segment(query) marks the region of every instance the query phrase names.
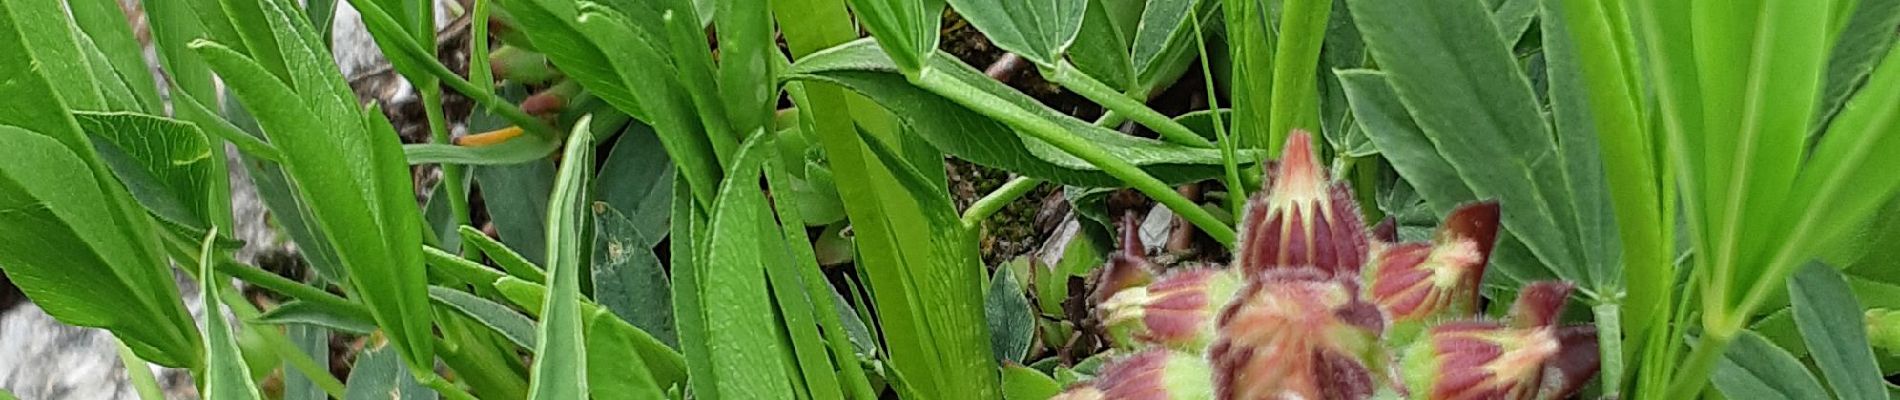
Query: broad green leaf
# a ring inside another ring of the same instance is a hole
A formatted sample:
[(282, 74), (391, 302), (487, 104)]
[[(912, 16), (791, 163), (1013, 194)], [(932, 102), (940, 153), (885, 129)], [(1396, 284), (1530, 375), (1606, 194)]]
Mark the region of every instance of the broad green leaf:
[(986, 296), (985, 311), (991, 338), (992, 351), (997, 359), (1019, 364), (1024, 362), (1033, 340), (1036, 321), (1021, 284), (1013, 274), (1000, 269), (992, 275)]
[(676, 175), (674, 165), (663, 150), (657, 136), (643, 124), (631, 124), (619, 136), (597, 174), (596, 198), (624, 215), (650, 247), (667, 237), (672, 203), (676, 201), (671, 190)]
[(767, 258), (784, 259), (788, 255), (777, 241), (778, 231), (772, 228), (770, 210), (756, 183), (760, 174), (760, 157), (770, 152), (758, 149), (755, 140), (740, 148), (737, 161), (727, 175), (734, 177), (722, 185), (718, 202), (712, 206), (710, 229), (702, 253), (706, 280), (700, 282), (701, 296), (700, 303), (704, 308), (712, 364), (720, 381), (720, 398), (742, 399), (791, 398), (790, 373), (784, 369), (790, 352), (781, 341), (782, 329), (776, 320), (767, 287), (765, 266)]
[(546, 214), (542, 210), (547, 209), (550, 194), (553, 188), (555, 172), (554, 165), (546, 160), (510, 165), (480, 166), (473, 169), (473, 177), (482, 190), (484, 202), (500, 240), (531, 263), (542, 264), (546, 249), (545, 234), (547, 227)]
[[(1586, 295), (1610, 295), (1597, 290), (1615, 290), (1620, 277), (1609, 273), (1610, 263), (1589, 264), (1571, 244), (1576, 242), (1566, 234), (1577, 230), (1571, 189), (1566, 185), (1564, 157), (1540, 115), (1535, 94), (1479, 3), (1466, 1), (1397, 1), (1363, 0), (1349, 3), (1370, 51), (1386, 74), (1386, 80), (1433, 148), (1479, 199), (1496, 199), (1509, 210), (1502, 222), (1508, 233), (1522, 241), (1538, 261), (1562, 278), (1581, 284)], [(1379, 146), (1382, 153), (1399, 150), (1395, 147)], [(1376, 138), (1383, 133), (1366, 130)]]
[(591, 275), (593, 299), (616, 316), (651, 334), (669, 346), (679, 346), (673, 319), (669, 285), (664, 268), (650, 246), (655, 240), (646, 239), (634, 222), (604, 202), (594, 202), (589, 210), (596, 231), (592, 250)]
[(485, 233), (472, 227), (464, 226), (458, 228), (458, 232), (464, 243), (478, 250), (497, 264), (510, 275), (535, 283), (546, 283), (546, 276), (540, 267), (510, 247), (487, 237)]
[(1793, 315), (1801, 328), (1803, 338), (1816, 364), (1839, 399), (1870, 400), (1885, 400), (1887, 396), (1881, 385), (1882, 376), (1868, 342), (1861, 307), (1847, 283), (1835, 269), (1818, 263), (1809, 263), (1794, 275), (1787, 285), (1793, 305)]
[(596, 310), (586, 316), (586, 340), (587, 378), (590, 397), (598, 400), (619, 399), (665, 399), (664, 390), (647, 370), (640, 354), (633, 344), (639, 339), (629, 335), (633, 330), (625, 323), (604, 310)]
[(518, 347), (530, 349), (536, 348), (535, 326), (533, 321), (508, 307), (465, 292), (433, 285), (429, 290), (431, 299), (437, 304), (445, 306), (474, 320), (493, 330)]
[(1069, 59), (1078, 69), (1118, 90), (1126, 91), (1133, 87), (1135, 72), (1130, 53), (1131, 42), (1144, 4), (1138, 0), (1088, 0), (1086, 13), (1072, 47), (1074, 51), (1069, 52)]
[(137, 200), (160, 218), (203, 230), (209, 220), (211, 167), (209, 160), (213, 155), (202, 133), (193, 124), (144, 114), (77, 112), (74, 116), (82, 131), (98, 140), (93, 143), (104, 159)]
[(547, 210), (549, 224), (546, 234), (547, 251), (545, 258), (549, 266), (548, 294), (544, 297), (536, 332), (535, 358), (531, 374), (530, 397), (537, 400), (576, 399), (589, 392), (587, 379), (588, 359), (583, 330), (584, 315), (580, 309), (581, 270), (588, 267), (585, 250), (591, 245), (590, 232), (585, 221), (589, 180), (593, 167), (594, 141), (586, 119), (582, 119), (568, 139)]
[(374, 321), (361, 316), (335, 312), (331, 309), (299, 301), (290, 301), (282, 304), (258, 316), (257, 322), (284, 325), (294, 324), (320, 327), (360, 335), (366, 335), (377, 330)]
[(93, 70), (87, 57), (75, 38), (76, 31), (61, 2), (45, 1), (10, 2), (12, 17), (27, 47), (27, 52), (11, 53), (15, 57), (32, 60), (68, 106), (75, 110), (98, 111), (107, 111), (106, 103), (92, 74)]
[(950, 6), (1002, 50), (1020, 55), (1039, 66), (1052, 69), (1062, 58), (1081, 30), (1089, 0), (1012, 1), (1008, 0), (949, 0)]
[(908, 76), (918, 76), (929, 64), (938, 47), (940, 15), (945, 0), (847, 0), (863, 29), (871, 34), (883, 48), (887, 49), (896, 69)]
[(1858, 90), (1883, 54), (1893, 45), (1895, 27), (1900, 25), (1900, 1), (1886, 0), (1856, 0), (1852, 8), (1847, 10), (1832, 10), (1838, 15), (1847, 14), (1847, 25), (1834, 34), (1835, 38), (1827, 63), (1826, 80), (1814, 125), (1816, 133), (1823, 131), (1829, 119), (1833, 118), (1850, 96)]
[(1062, 387), (1052, 378), (1042, 372), (1025, 366), (1012, 364), (1004, 366), (1002, 370), (1003, 390), (1003, 398), (1007, 400), (1046, 400), (1053, 397), (1062, 391)]
[(1820, 384), (1801, 362), (1786, 351), (1774, 345), (1755, 332), (1743, 330), (1736, 338), (1718, 362), (1710, 384), (1727, 397), (1738, 399), (1767, 398), (1802, 399), (1819, 399), (1830, 398)]
[(322, 231), (329, 237), (349, 275), (355, 295), (368, 304), (373, 316), (414, 369), (432, 368), (431, 318), (426, 295), (426, 283), (421, 257), (421, 222), (397, 136), (378, 110), (361, 110), (335, 66), (315, 39), (307, 21), (293, 13), (296, 6), (273, 0), (263, 5), (282, 53), (274, 57), (290, 67), (288, 85), (247, 57), (214, 42), (198, 41), (192, 47), (211, 64), (247, 109), (257, 112), (257, 120), (272, 143), (284, 151), (283, 166)]
[(145, 359), (166, 366), (183, 367), (199, 365), (202, 343), (175, 290), (167, 297), (148, 296), (139, 286), (145, 277), (134, 273), (141, 269), (162, 267), (158, 260), (137, 256), (135, 241), (113, 226), (111, 213), (87, 167), (72, 153), (48, 137), (9, 126), (0, 126), (0, 159), (9, 160), (0, 164), (0, 265), (10, 280), (49, 314), (67, 324), (108, 329)]
[[(838, 83), (872, 98), (892, 111), (927, 142), (947, 153), (980, 164), (1071, 185), (1099, 187), (1119, 187), (1121, 182), (1094, 166), (1037, 139), (1020, 135), (1002, 123), (982, 116), (947, 99), (910, 85), (894, 72), (889, 60), (871, 42), (861, 42), (816, 54), (795, 64), (787, 77), (798, 80)], [(1221, 172), (1219, 150), (1188, 147), (1126, 135), (1081, 121), (1041, 105), (1037, 101), (987, 77), (947, 56), (933, 62), (933, 75), (970, 84), (1008, 102), (997, 106), (1052, 121), (1087, 141), (1101, 145), (1117, 158), (1133, 163), (1166, 182), (1181, 183), (1217, 176)], [(1244, 164), (1259, 160), (1262, 153), (1249, 151), (1239, 157)]]
[[(202, 379), (205, 400), (232, 400), (260, 398), (257, 387), (251, 376), (244, 356), (234, 335), (233, 329), (225, 318), (206, 318), (205, 341), (207, 348), (205, 373)], [(224, 306), (220, 298), (224, 290), (224, 278), (214, 268), (214, 233), (205, 239), (199, 254), (200, 263), (197, 268), (199, 277), (201, 305), (209, 315), (223, 315)]]
[(1202, 0), (1148, 0), (1136, 26), (1131, 47), (1135, 86), (1128, 89), (1137, 98), (1142, 98), (1165, 87), (1185, 72), (1196, 51), (1193, 26), (1189, 25), (1191, 15), (1198, 15), (1201, 19), (1195, 22), (1205, 26), (1218, 18), (1222, 18), (1222, 14), (1214, 12), (1217, 2)]
[(400, 350), (384, 344), (366, 347), (358, 353), (348, 378), (348, 385), (344, 400), (432, 400), (437, 398), (437, 393), (423, 386), (405, 366), (399, 355)]

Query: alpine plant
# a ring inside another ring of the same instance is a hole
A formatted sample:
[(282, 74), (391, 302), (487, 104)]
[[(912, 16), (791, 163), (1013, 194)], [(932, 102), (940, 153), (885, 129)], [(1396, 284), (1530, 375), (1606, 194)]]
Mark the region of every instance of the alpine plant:
[(1187, 266), (1163, 272), (1143, 257), (1138, 237), (1124, 233), (1123, 251), (1111, 257), (1094, 298), (1110, 339), (1127, 355), (1105, 366), (1097, 379), (1075, 385), (1056, 398), (1067, 400), (1118, 399), (1341, 399), (1402, 398), (1444, 400), (1495, 400), (1557, 399), (1571, 396), (1598, 371), (1598, 356), (1594, 326), (1561, 326), (1558, 318), (1573, 286), (1562, 282), (1536, 282), (1523, 287), (1508, 316), (1501, 320), (1482, 317), (1479, 285), (1498, 233), (1500, 210), (1496, 202), (1469, 203), (1453, 211), (1429, 242), (1400, 243), (1389, 219), (1369, 233), (1350, 190), (1316, 163), (1309, 133), (1294, 131), (1279, 162), (1268, 165), (1269, 188), (1248, 201), (1231, 267)]

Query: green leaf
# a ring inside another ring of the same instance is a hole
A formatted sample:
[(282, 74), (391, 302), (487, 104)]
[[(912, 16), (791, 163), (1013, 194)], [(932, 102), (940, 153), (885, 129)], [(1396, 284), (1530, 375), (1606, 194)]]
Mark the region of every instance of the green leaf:
[(1033, 313), (1021, 285), (1013, 274), (1000, 269), (992, 275), (986, 296), (985, 308), (991, 339), (991, 347), (996, 359), (1020, 364), (1024, 362), (1033, 340), (1035, 321)]
[(211, 167), (210, 159), (213, 155), (202, 133), (193, 124), (144, 114), (77, 112), (74, 116), (82, 131), (97, 139), (94, 143), (105, 160), (136, 199), (158, 217), (198, 229), (206, 228), (209, 220)]
[[(834, 303), (840, 299), (821, 269), (813, 241), (807, 235), (807, 225), (799, 207), (773, 207), (779, 218), (779, 225), (785, 245), (791, 257), (782, 262), (768, 265), (768, 282), (773, 286), (801, 374), (812, 398), (842, 398), (847, 387), (854, 397), (875, 397), (862, 368), (856, 367), (858, 358)], [(800, 158), (777, 152), (777, 158), (766, 158), (764, 167), (770, 193), (782, 195), (789, 192), (781, 189), (794, 181), (786, 165), (796, 165)], [(820, 340), (821, 328), (824, 341)]]
[(1127, 91), (1133, 87), (1135, 72), (1130, 50), (1135, 28), (1144, 4), (1138, 0), (1088, 0), (1086, 14), (1068, 57), (1079, 70), (1106, 83), (1117, 90)]
[[(205, 400), (235, 400), (260, 398), (255, 382), (251, 378), (245, 358), (241, 352), (233, 331), (224, 317), (206, 318), (204, 340), (207, 346), (206, 365), (202, 380)], [(208, 315), (223, 316), (223, 306), (220, 297), (224, 290), (225, 279), (215, 269), (214, 242), (215, 234), (206, 237), (199, 253), (200, 301)]]
[(647, 370), (646, 365), (634, 344), (640, 339), (629, 335), (635, 331), (631, 327), (604, 310), (597, 309), (586, 318), (586, 337), (587, 379), (590, 398), (603, 400), (616, 399), (658, 399), (665, 398), (664, 390)]
[(1900, 168), (1900, 158), (1881, 156), (1900, 150), (1900, 110), (1884, 106), (1900, 96), (1900, 46), (1891, 49), (1865, 85), (1844, 107), (1815, 148), (1796, 180), (1792, 192), (1796, 197), (1789, 209), (1805, 211), (1796, 216), (1785, 217), (1781, 220), (1795, 243), (1784, 243), (1777, 260), (1799, 260), (1809, 258), (1823, 245), (1822, 240), (1840, 239), (1891, 199), (1900, 187), (1900, 176), (1878, 172)]
[(1130, 57), (1133, 63), (1135, 85), (1127, 90), (1136, 98), (1144, 98), (1155, 91), (1166, 87), (1184, 73), (1195, 55), (1194, 28), (1190, 24), (1190, 15), (1198, 15), (1201, 19), (1195, 22), (1204, 26), (1221, 17), (1221, 13), (1213, 12), (1218, 2), (1203, 0), (1147, 0), (1147, 4), (1143, 11), (1134, 33)]
[(510, 275), (538, 284), (546, 282), (546, 277), (541, 268), (508, 246), (489, 238), (481, 231), (469, 226), (463, 226), (457, 229), (464, 243), (478, 250), (492, 260)]
[[(922, 138), (940, 150), (972, 162), (1069, 185), (1099, 187), (1121, 187), (1120, 181), (1090, 164), (1043, 141), (1016, 133), (1008, 126), (910, 84), (895, 73), (890, 61), (869, 42), (861, 41), (849, 46), (834, 48), (799, 61), (787, 75), (790, 79), (836, 83), (873, 98), (897, 115)], [(941, 76), (975, 86), (987, 94), (1007, 101), (996, 106), (1054, 122), (1073, 134), (1106, 148), (1113, 156), (1136, 165), (1165, 182), (1182, 183), (1218, 176), (1222, 171), (1219, 150), (1195, 148), (1121, 134), (1060, 113), (946, 56), (933, 63), (933, 76)], [(1244, 164), (1260, 160), (1263, 153), (1249, 151), (1239, 157)]]
[(405, 144), (403, 150), (406, 158), (411, 165), (428, 164), (493, 165), (506, 165), (523, 163), (545, 159), (547, 155), (560, 147), (559, 139), (539, 137), (532, 135), (523, 135), (504, 142), (486, 146), (472, 147), (447, 144), (426, 143), (422, 144)]
[[(1321, 128), (1318, 103), (1319, 95), (1314, 77), (1332, 10), (1333, 0), (1284, 0), (1282, 7), (1277, 44), (1273, 57), (1270, 126), (1265, 135), (1271, 140), (1263, 146), (1277, 154), (1290, 131), (1297, 129), (1314, 132)], [(1257, 146), (1261, 143), (1248, 143)]]
[[(639, 354), (640, 358), (657, 383), (667, 387), (685, 382), (687, 375), (681, 355), (644, 332), (624, 322), (604, 326), (615, 331), (616, 337), (631, 338), (630, 342)], [(533, 317), (540, 317), (538, 308), (532, 308), (545, 302), (547, 289), (541, 285), (510, 277), (501, 277), (494, 282), (495, 289), (508, 301), (518, 307), (523, 307)], [(607, 312), (597, 305), (582, 299), (577, 303), (579, 314), (592, 319), (594, 315)], [(597, 329), (604, 325), (587, 325), (585, 329)]]
[(773, 316), (772, 300), (768, 293), (764, 265), (768, 258), (785, 259), (784, 249), (777, 244), (777, 230), (772, 228), (769, 208), (756, 183), (760, 174), (760, 157), (770, 152), (758, 149), (754, 140), (741, 147), (737, 161), (729, 171), (730, 178), (721, 188), (718, 202), (712, 205), (711, 225), (701, 257), (706, 263), (703, 269), (708, 279), (700, 282), (701, 294), (700, 304), (704, 307), (712, 364), (720, 381), (720, 398), (740, 399), (792, 398), (785, 358), (791, 353), (780, 340), (781, 328)]
[(1034, 369), (1020, 365), (1011, 364), (1004, 366), (1002, 371), (1003, 387), (1003, 398), (1007, 400), (1047, 400), (1060, 393), (1062, 388), (1054, 379), (1043, 373)]
[(379, 109), (360, 110), (351, 91), (304, 18), (282, 0), (270, 0), (263, 5), (281, 54), (269, 58), (282, 60), (289, 69), (289, 86), (247, 57), (216, 43), (198, 40), (192, 47), (210, 64), (246, 108), (258, 113), (257, 120), (272, 143), (284, 152), (283, 166), (323, 232), (329, 237), (349, 275), (353, 294), (360, 298), (414, 371), (432, 369), (434, 357), (431, 314), (426, 293), (427, 281), (422, 261), (420, 212), (415, 203), (408, 167), (402, 157), (399, 139)]
[[(717, 7), (713, 17), (717, 26), (719, 65), (717, 84), (733, 131), (748, 134), (762, 128), (771, 131), (767, 126), (776, 108), (778, 97), (774, 64), (780, 58), (769, 2), (746, 0), (722, 0), (716, 2)], [(696, 38), (704, 38), (703, 25), (691, 24)], [(694, 56), (707, 54), (703, 49), (709, 48), (702, 45)], [(683, 57), (681, 53), (673, 53), (674, 57)], [(702, 108), (701, 113), (710, 111)]]
[(109, 65), (97, 66), (116, 72), (113, 79), (121, 79), (137, 97), (140, 108), (147, 111), (162, 110), (155, 80), (145, 62), (140, 43), (135, 37), (126, 16), (117, 2), (102, 0), (82, 0), (65, 2), (76, 24), (90, 42), (94, 44), (108, 61)]
[(1867, 338), (1866, 325), (1863, 321), (1862, 308), (1847, 283), (1837, 271), (1823, 264), (1809, 263), (1795, 274), (1788, 283), (1795, 319), (1799, 323), (1804, 341), (1833, 391), (1841, 399), (1864, 400), (1883, 400), (1888, 398), (1881, 386), (1882, 376)]
[(1052, 68), (1060, 61), (1080, 32), (1088, 5), (1086, 0), (1013, 1), (1003, 0), (949, 0), (950, 6), (1001, 49), (1019, 55), (1041, 67)]
[(625, 216), (649, 248), (667, 237), (672, 203), (676, 200), (671, 190), (676, 174), (675, 167), (662, 149), (660, 142), (650, 127), (637, 123), (631, 125), (618, 137), (597, 175), (596, 198)]
[(432, 400), (437, 398), (437, 394), (417, 382), (413, 374), (406, 368), (399, 355), (400, 350), (387, 345), (378, 345), (365, 348), (359, 352), (349, 374), (345, 400)]
[(333, 312), (333, 309), (299, 301), (291, 301), (280, 305), (259, 316), (257, 322), (282, 325), (295, 324), (321, 327), (358, 335), (366, 335), (376, 330), (374, 321), (355, 315)]
[(505, 306), (465, 292), (433, 285), (429, 290), (430, 297), (435, 303), (456, 311), (486, 326), (517, 346), (530, 349), (536, 348), (535, 324), (532, 320)]
[[(313, 361), (316, 367), (327, 371), (330, 365), (330, 356), (329, 343), (331, 336), (329, 331), (324, 328), (306, 325), (286, 326), (286, 335), (295, 345), (297, 350)], [(322, 400), (328, 397), (321, 387), (312, 381), (309, 376), (302, 374), (286, 374), (283, 400)]]
[(94, 79), (90, 63), (77, 41), (75, 29), (60, 2), (41, 1), (37, 2), (17, 2), (7, 5), (15, 16), (13, 22), (17, 25), (27, 47), (27, 52), (11, 53), (15, 57), (31, 60), (37, 64), (60, 98), (75, 110), (100, 111), (107, 110), (106, 103)]
[(1830, 397), (1811, 373), (1792, 355), (1751, 331), (1742, 331), (1718, 362), (1710, 383), (1727, 397), (1736, 399), (1753, 398), (1821, 399)]
[(1856, 0), (1851, 10), (1832, 10), (1838, 15), (1845, 14), (1849, 19), (1846, 26), (1837, 32), (1826, 66), (1825, 84), (1815, 120), (1815, 131), (1820, 132), (1827, 126), (1826, 122), (1835, 115), (1875, 67), (1875, 63), (1893, 44), (1895, 27), (1900, 25), (1900, 1), (1888, 0)]
[[(1568, 233), (1577, 232), (1578, 219), (1562, 153), (1537, 109), (1537, 97), (1479, 3), (1466, 1), (1387, 1), (1365, 0), (1352, 2), (1350, 7), (1364, 34), (1367, 47), (1385, 71), (1388, 83), (1433, 147), (1478, 199), (1497, 199), (1509, 210), (1502, 222), (1508, 233), (1522, 241), (1539, 262), (1562, 278), (1581, 284), (1586, 296), (1608, 295), (1619, 289), (1621, 276), (1610, 272), (1615, 263), (1594, 262), (1582, 256)], [(1381, 154), (1408, 150), (1380, 145)], [(1366, 132), (1376, 139), (1385, 134), (1369, 128)], [(1599, 172), (1575, 171), (1580, 176)], [(1415, 188), (1426, 184), (1413, 181)]]
[(672, 220), (669, 246), (673, 305), (679, 343), (685, 366), (690, 372), (691, 393), (701, 399), (717, 399), (716, 383), (718, 379), (712, 364), (705, 310), (701, 302), (699, 278), (703, 262), (698, 255), (696, 242), (701, 240), (706, 222), (692, 198), (688, 183), (681, 179), (674, 184), (674, 194), (680, 198), (672, 205)]
[(146, 276), (138, 274), (139, 270), (161, 268), (160, 261), (139, 256), (135, 248), (137, 241), (112, 225), (112, 215), (87, 167), (67, 149), (46, 136), (0, 124), (0, 159), (9, 160), (0, 164), (0, 263), (9, 279), (44, 310), (65, 324), (109, 329), (143, 358), (165, 366), (182, 367), (198, 366), (202, 343), (174, 288), (166, 297), (141, 290)]
[(944, 5), (944, 0), (847, 0), (857, 17), (858, 23), (875, 38), (880, 45), (888, 51), (896, 69), (908, 76), (917, 76), (925, 69), (938, 48), (940, 13)]
[(670, 295), (671, 291), (664, 268), (650, 247), (654, 241), (646, 238), (627, 217), (604, 202), (595, 202), (590, 209), (596, 232), (593, 244), (591, 270), (593, 299), (616, 316), (651, 334), (668, 345), (677, 347), (678, 341), (674, 326)]
[(535, 358), (531, 373), (530, 396), (534, 399), (577, 399), (588, 393), (586, 343), (583, 332), (583, 315), (579, 308), (581, 270), (588, 267), (585, 250), (591, 243), (590, 233), (583, 219), (586, 210), (589, 179), (593, 168), (594, 142), (586, 120), (582, 119), (568, 139), (547, 210), (550, 221), (546, 235), (547, 250), (546, 257), (549, 267), (548, 293), (540, 307), (540, 320), (536, 334)]

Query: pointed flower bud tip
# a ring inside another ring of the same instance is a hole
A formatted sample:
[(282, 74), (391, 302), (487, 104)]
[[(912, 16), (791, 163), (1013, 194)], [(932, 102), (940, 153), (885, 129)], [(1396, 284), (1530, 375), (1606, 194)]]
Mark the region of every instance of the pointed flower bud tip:
[(1269, 167), (1270, 188), (1250, 199), (1240, 223), (1241, 231), (1236, 253), (1236, 264), (1244, 270), (1257, 273), (1268, 269), (1294, 267), (1313, 267), (1337, 277), (1356, 276), (1368, 256), (1370, 241), (1356, 201), (1344, 183), (1333, 182), (1326, 170), (1315, 162), (1310, 134), (1296, 130), (1290, 136), (1281, 159)]

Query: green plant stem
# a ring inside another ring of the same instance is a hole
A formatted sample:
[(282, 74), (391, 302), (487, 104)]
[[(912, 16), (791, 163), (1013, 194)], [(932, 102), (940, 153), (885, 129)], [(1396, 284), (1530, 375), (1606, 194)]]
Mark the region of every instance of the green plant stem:
[(1016, 200), (1039, 187), (1043, 180), (1025, 176), (1019, 176), (1007, 182), (1000, 187), (974, 202), (961, 216), (961, 221), (966, 229), (974, 231), (981, 226), (982, 221)]
[[(309, 378), (312, 383), (331, 397), (337, 399), (345, 399), (346, 387), (342, 382), (330, 374), (328, 368), (318, 365), (311, 357), (300, 350), (280, 331), (270, 324), (251, 322), (257, 320), (261, 312), (232, 287), (224, 284), (217, 284), (202, 290), (224, 290), (222, 301), (238, 319), (245, 322), (245, 326), (260, 336), (268, 347), (285, 363)], [(220, 261), (217, 266), (222, 267), (228, 263)], [(365, 312), (362, 318), (369, 318)]]
[[(488, 112), (498, 115), (531, 134), (546, 138), (564, 137), (559, 131), (545, 122), (522, 111), (519, 106), (500, 98), (491, 91), (485, 90), (464, 79), (434, 57), (434, 52), (426, 49), (412, 37), (398, 36), (389, 41), (393, 48), (384, 48), (385, 53), (393, 51), (414, 60), (444, 84), (464, 95)], [(365, 24), (374, 27), (387, 27), (401, 29), (401, 25), (381, 8), (367, 0), (349, 0), (350, 4), (361, 12)]]
[[(1229, 193), (1226, 197), (1230, 214), (1237, 220), (1243, 216), (1243, 207), (1248, 191), (1241, 181), (1236, 154), (1237, 142), (1228, 132), (1221, 117), (1220, 106), (1217, 96), (1209, 95), (1207, 99), (1209, 106), (1208, 114), (1212, 120), (1219, 143)], [(1203, 59), (1207, 59), (1208, 51), (1199, 23), (1193, 23), (1197, 47)], [(1209, 94), (1217, 92), (1213, 79), (1202, 79)], [(1206, 61), (1201, 64), (1203, 76), (1210, 77), (1214, 76), (1211, 68)], [(1190, 19), (1199, 21), (1198, 11), (1190, 8)]]
[(1665, 398), (1680, 399), (1689, 399), (1696, 398), (1707, 384), (1716, 362), (1721, 357), (1736, 334), (1732, 331), (1726, 332), (1718, 331), (1719, 327), (1713, 327), (1697, 339), (1697, 343), (1687, 358), (1675, 372), (1675, 376), (1670, 385)]
[[(457, 226), (472, 225), (468, 200), (463, 184), (464, 180), (465, 166), (445, 163), (440, 165), (443, 180), (437, 184), (444, 186), (444, 195), (448, 197), (449, 207), (454, 222)], [(437, 143), (452, 144), (442, 109), (442, 95), (440, 85), (432, 83), (424, 86), (421, 93), (426, 118), (431, 132), (432, 140)], [(478, 255), (466, 246), (458, 246), (461, 256), (465, 258), (473, 259)]]
[(1203, 148), (1214, 148), (1215, 145), (1178, 122), (1127, 96), (1104, 83), (1080, 71), (1068, 61), (1059, 61), (1052, 69), (1045, 69), (1043, 75), (1050, 80), (1107, 108), (1118, 115), (1124, 115), (1153, 130), (1166, 140), (1184, 145)]
[(1236, 235), (1234, 230), (1165, 183), (1141, 170), (1136, 166), (1109, 153), (1099, 146), (1073, 135), (1057, 124), (1020, 108), (1006, 105), (1008, 101), (998, 98), (968, 84), (942, 74), (922, 74), (914, 80), (913, 84), (1016, 128), (1021, 132), (1046, 142), (1102, 170), (1170, 208), (1173, 212), (1192, 223), (1217, 241), (1228, 247), (1232, 247)]
[(231, 259), (226, 255), (221, 255), (216, 266), (218, 271), (245, 282), (289, 297), (296, 300), (323, 307), (332, 311), (367, 320), (371, 317), (369, 312), (360, 305), (316, 287), (291, 280), (259, 268), (243, 264)]
[(118, 354), (133, 386), (141, 400), (165, 400), (163, 391), (159, 386), (146, 361), (139, 357), (121, 342), (116, 341)]
[(1600, 381), (1605, 395), (1612, 395), (1618, 393), (1624, 370), (1622, 328), (1621, 305), (1615, 302), (1603, 302), (1592, 307), (1598, 332), (1598, 341), (1600, 357)]
[(425, 263), (432, 268), (436, 268), (449, 275), (479, 286), (488, 287), (506, 275), (469, 260), (433, 247), (423, 246)]
[(1319, 117), (1315, 74), (1321, 48), (1334, 0), (1285, 0), (1281, 17), (1279, 40), (1273, 58), (1270, 128), (1267, 134), (1271, 139), (1267, 146), (1272, 154), (1278, 154), (1289, 132), (1295, 128), (1317, 132)]
[(490, 18), (489, 13), (489, 0), (474, 0), (470, 24), (471, 34), (470, 61), (468, 67), (469, 80), (482, 95), (492, 95), (494, 81), (490, 61), (490, 48), (488, 28)]
[(431, 372), (425, 375), (418, 373), (418, 379), (425, 385), (444, 397), (453, 400), (477, 400), (474, 396), (457, 386), (440, 375)]
[(1106, 110), (1096, 121), (1092, 122), (1095, 126), (1113, 129), (1127, 120), (1126, 116), (1117, 113), (1113, 110)]

